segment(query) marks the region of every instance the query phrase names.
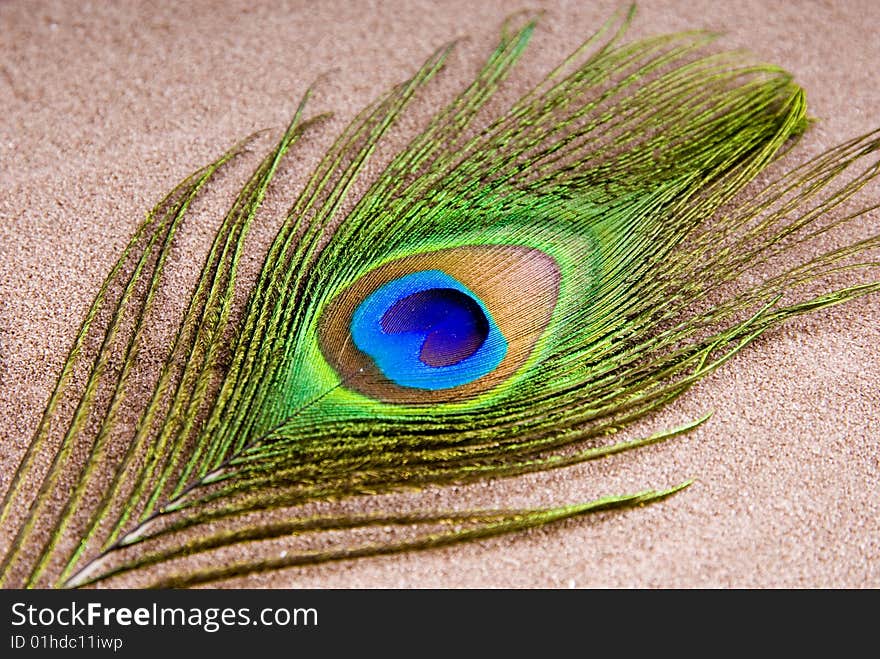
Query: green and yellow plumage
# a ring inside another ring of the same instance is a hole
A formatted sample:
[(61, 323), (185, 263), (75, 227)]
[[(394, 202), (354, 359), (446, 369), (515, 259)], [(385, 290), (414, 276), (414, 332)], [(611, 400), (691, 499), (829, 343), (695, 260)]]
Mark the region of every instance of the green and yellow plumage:
[[(705, 54), (713, 37), (698, 31), (619, 44), (628, 16), (618, 16), (501, 116), (487, 116), (485, 107), (528, 45), (535, 23), (511, 24), (476, 78), (370, 181), (365, 167), (382, 138), (444, 64), (452, 46), (436, 52), (413, 77), (370, 105), (344, 130), (308, 179), (267, 253), (242, 319), (231, 319), (238, 267), (249, 229), (280, 161), (317, 119), (304, 120), (305, 100), (282, 138), (246, 183), (218, 231), (189, 305), (134, 424), (120, 414), (138, 386), (133, 368), (170, 246), (193, 198), (242, 145), (186, 179), (156, 207), (112, 270), (85, 321), (38, 430), (5, 498), (2, 522), (14, 531), (2, 566), (5, 584), (74, 586), (248, 541), (252, 551), (242, 562), (188, 571), (161, 568), (151, 585), (192, 585), (256, 571), (459, 542), (595, 511), (655, 501), (688, 484), (552, 509), (388, 513), (378, 502), (375, 514), (327, 514), (303, 508), (316, 502), (556, 468), (643, 446), (689, 430), (709, 417), (643, 438), (608, 444), (608, 437), (684, 392), (764, 331), (790, 317), (878, 291), (876, 264), (865, 255), (880, 245), (880, 236), (816, 256), (794, 269), (773, 269), (775, 255), (830, 228), (825, 213), (849, 200), (877, 173), (878, 133), (851, 140), (742, 198), (742, 192), (808, 128), (804, 93), (786, 72), (771, 66), (746, 64), (738, 54)], [(444, 273), (463, 287), (455, 294), (411, 298), (438, 304), (437, 313), (485, 314), (505, 341), (497, 366), (467, 382), (434, 388), (406, 385), (353, 337), (354, 316), (379, 288), (417, 273)], [(338, 531), (344, 537), (328, 547), (279, 555), (261, 552), (259, 541)], [(383, 543), (346, 540), (345, 532), (376, 524), (413, 529), (401, 539)], [(863, 270), (865, 283), (810, 292), (842, 268)], [(368, 189), (354, 199), (351, 191), (366, 180)], [(74, 410), (62, 413), (64, 398), (75, 401)]]

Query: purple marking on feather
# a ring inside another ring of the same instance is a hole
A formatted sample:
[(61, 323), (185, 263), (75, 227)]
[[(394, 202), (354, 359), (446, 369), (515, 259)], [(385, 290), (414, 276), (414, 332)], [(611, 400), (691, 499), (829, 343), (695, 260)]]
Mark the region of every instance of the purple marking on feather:
[(383, 315), (380, 322), (383, 331), (387, 334), (412, 332), (426, 335), (418, 357), (424, 364), (434, 367), (443, 367), (457, 364), (477, 352), (486, 340), (490, 329), (489, 323), (480, 305), (469, 296), (458, 290), (450, 288), (438, 288), (420, 291), (402, 298), (393, 304)]

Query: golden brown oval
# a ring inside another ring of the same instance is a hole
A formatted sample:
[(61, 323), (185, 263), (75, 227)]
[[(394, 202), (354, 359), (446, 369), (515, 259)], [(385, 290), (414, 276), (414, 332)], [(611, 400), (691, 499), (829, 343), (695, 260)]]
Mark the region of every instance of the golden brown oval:
[[(422, 404), (458, 401), (473, 397), (495, 387), (511, 376), (525, 363), (550, 320), (559, 294), (560, 271), (554, 259), (541, 251), (523, 246), (497, 245), (493, 246), (466, 246), (421, 253), (391, 261), (365, 274), (331, 301), (319, 321), (319, 345), (324, 356), (341, 377), (346, 387), (385, 402)], [(448, 389), (430, 390), (402, 387), (387, 379), (369, 356), (359, 350), (351, 339), (350, 326), (353, 313), (363, 300), (380, 286), (410, 273), (434, 269), (442, 271), (455, 278), (477, 295), (489, 311), (509, 346), (503, 361), (491, 372), (469, 383)]]

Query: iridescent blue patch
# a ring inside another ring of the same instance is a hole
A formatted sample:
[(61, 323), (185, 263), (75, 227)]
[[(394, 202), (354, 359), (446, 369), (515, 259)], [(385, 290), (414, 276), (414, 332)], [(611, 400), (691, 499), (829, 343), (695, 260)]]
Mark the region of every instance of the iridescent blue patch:
[(440, 270), (425, 270), (401, 277), (378, 288), (359, 305), (352, 316), (350, 329), (355, 345), (372, 359), (387, 378), (400, 386), (431, 390), (447, 389), (469, 383), (489, 373), (501, 363), (507, 351), (507, 343), (488, 310), (479, 298), (459, 281)]

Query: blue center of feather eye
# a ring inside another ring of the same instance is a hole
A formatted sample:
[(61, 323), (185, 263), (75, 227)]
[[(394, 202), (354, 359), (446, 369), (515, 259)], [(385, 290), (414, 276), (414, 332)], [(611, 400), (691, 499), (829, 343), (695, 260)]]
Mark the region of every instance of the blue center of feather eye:
[(353, 314), (350, 328), (354, 344), (370, 357), (387, 378), (401, 386), (431, 390), (446, 389), (469, 383), (494, 370), (503, 359), (507, 350), (507, 343), (482, 301), (459, 281), (439, 270), (427, 270), (410, 274), (387, 283), (365, 298)]
[(383, 315), (380, 322), (383, 331), (387, 334), (417, 333), (425, 336), (418, 359), (429, 367), (445, 367), (457, 364), (476, 353), (488, 337), (489, 324), (484, 313), (474, 299), (454, 288), (435, 288), (414, 293), (395, 302)]

